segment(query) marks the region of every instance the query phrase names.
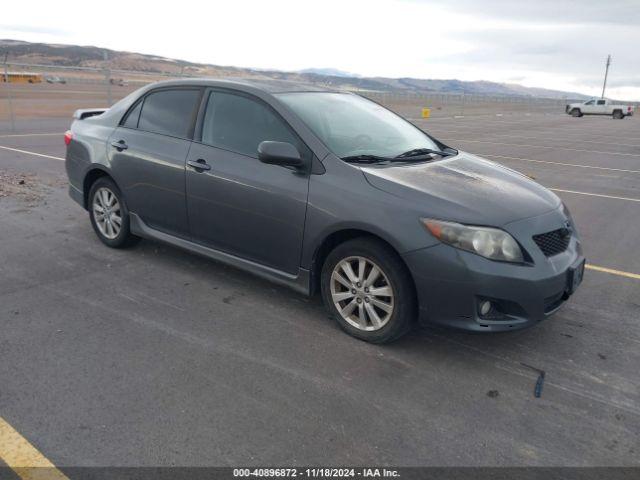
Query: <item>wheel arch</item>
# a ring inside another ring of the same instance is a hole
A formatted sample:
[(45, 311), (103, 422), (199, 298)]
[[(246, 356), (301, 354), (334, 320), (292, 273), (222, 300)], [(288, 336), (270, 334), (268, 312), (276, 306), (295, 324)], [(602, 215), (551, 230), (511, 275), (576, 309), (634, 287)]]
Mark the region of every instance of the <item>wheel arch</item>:
[(115, 182), (115, 181), (108, 171), (108, 170), (103, 167), (99, 166), (94, 166), (86, 172), (83, 181), (83, 196), (84, 208), (88, 210), (88, 205), (89, 201), (88, 197), (92, 186), (98, 179), (103, 177), (107, 177)]
[(412, 282), (415, 294), (415, 282), (409, 268), (396, 247), (388, 240), (377, 234), (362, 228), (343, 228), (332, 232), (325, 236), (315, 249), (312, 259), (311, 268), (310, 295), (312, 295), (320, 291), (320, 280), (322, 268), (327, 257), (334, 248), (343, 243), (352, 239), (365, 237), (374, 239), (382, 243), (397, 255), (401, 262), (408, 272)]

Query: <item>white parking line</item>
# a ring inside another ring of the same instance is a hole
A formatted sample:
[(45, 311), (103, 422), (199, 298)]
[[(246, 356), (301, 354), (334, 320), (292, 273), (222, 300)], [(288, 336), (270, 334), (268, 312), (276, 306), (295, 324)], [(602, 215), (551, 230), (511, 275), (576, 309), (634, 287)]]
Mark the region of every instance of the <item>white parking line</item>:
[(12, 134), (0, 135), (0, 138), (23, 137), (38, 136), (63, 136), (63, 133), (31, 133), (27, 134)]
[(0, 146), (0, 149), (2, 149), (16, 152), (31, 155), (47, 158), (61, 161), (65, 161), (65, 159), (63, 158), (34, 152), (18, 149), (4, 146)]
[(538, 163), (550, 164), (583, 168), (603, 170), (610, 171), (616, 171), (630, 173), (640, 174), (640, 170), (635, 170), (621, 169), (609, 167), (602, 167), (586, 165), (558, 162), (549, 161), (510, 156), (487, 154), (478, 154), (479, 156), (517, 160)]
[[(598, 133), (587, 130), (583, 127), (577, 128), (562, 124), (554, 125), (546, 125), (542, 126), (538, 123), (528, 122), (506, 122), (486, 121), (482, 124), (489, 127), (496, 127), (506, 125), (513, 127), (529, 129), (532, 132), (543, 134), (579, 135), (591, 138), (596, 137), (605, 137), (609, 139), (622, 138), (626, 140), (640, 141), (640, 137), (625, 135), (623, 130), (616, 128), (615, 132), (620, 135), (614, 135), (613, 132), (609, 133)], [(460, 119), (437, 117), (432, 119), (414, 118), (409, 118), (409, 120), (423, 123), (434, 127), (441, 126), (445, 128), (450, 126), (460, 128), (478, 128), (477, 122), (466, 123)], [(629, 131), (628, 134), (637, 133), (637, 131)]]
[(640, 202), (640, 199), (634, 198), (614, 196), (602, 194), (599, 194), (584, 192), (554, 188), (547, 187), (548, 189), (554, 191), (582, 195), (599, 197), (613, 199), (628, 201), (636, 202)]
[(609, 155), (627, 156), (640, 157), (640, 154), (599, 151), (584, 149), (579, 149), (564, 147), (556, 147), (540, 145), (516, 144), (478, 140), (469, 140), (454, 138), (441, 137), (442, 140), (472, 143), (478, 143), (495, 145), (536, 148), (558, 150), (593, 153)]
[[(599, 197), (629, 201), (640, 202), (640, 199), (629, 198), (627, 197), (612, 196), (608, 195), (583, 192), (553, 188), (547, 187), (551, 190), (561, 192), (576, 194)], [(0, 149), (3, 149), (20, 153), (62, 161), (66, 161), (64, 158), (23, 150), (4, 146), (0, 146)]]
[[(538, 140), (568, 141), (580, 143), (585, 142), (590, 143), (607, 145), (612, 143), (595, 140), (600, 137), (609, 141), (618, 139), (625, 142), (631, 141), (636, 142), (640, 142), (640, 137), (631, 137), (627, 135), (600, 134), (585, 132), (564, 132), (558, 129), (550, 130), (538, 130), (527, 128), (526, 133), (536, 135), (536, 137), (526, 137), (519, 135), (499, 135), (502, 136), (509, 136), (515, 138), (530, 138)], [(436, 136), (453, 134), (458, 135), (496, 135), (496, 131), (505, 130), (501, 127), (488, 125), (487, 129), (477, 130), (475, 126), (467, 125), (456, 125), (450, 130), (447, 125), (441, 124), (431, 124), (423, 126), (427, 131), (431, 132)], [(639, 147), (640, 145), (636, 144), (620, 143), (611, 144), (630, 147)], [(562, 138), (550, 138), (550, 136), (558, 136)], [(456, 130), (457, 129), (469, 129), (467, 130)]]
[[(547, 132), (558, 133), (559, 130), (563, 133), (575, 135), (580, 134), (590, 136), (609, 136), (612, 134), (615, 136), (625, 136), (635, 134), (634, 138), (638, 138), (636, 129), (625, 130), (620, 128), (612, 128), (605, 130), (610, 133), (602, 133), (604, 128), (592, 128), (594, 125), (589, 125), (579, 128), (575, 128), (571, 126), (555, 123), (549, 123), (541, 124), (538, 122), (524, 122), (520, 123), (512, 122), (505, 122), (487, 121), (480, 124), (477, 122), (465, 122), (464, 119), (444, 118), (440, 117), (431, 119), (411, 118), (411, 120), (417, 121), (434, 125), (440, 125), (448, 127), (465, 128), (465, 129), (480, 128), (485, 126), (494, 127), (505, 125), (523, 129), (529, 129), (536, 132)], [(617, 124), (611, 124), (612, 127)], [(602, 124), (597, 127), (603, 127)]]
[[(488, 135), (507, 138), (530, 139), (542, 141), (550, 141), (557, 142), (572, 141), (578, 143), (585, 143), (603, 145), (630, 147), (640, 147), (640, 144), (610, 143), (590, 140), (576, 139), (571, 139), (565, 138), (561, 139), (557, 138), (550, 138), (547, 134), (543, 134), (539, 137), (520, 135), (501, 134), (499, 133), (483, 131), (475, 131), (471, 132), (467, 131), (454, 131), (447, 129), (440, 132), (445, 135), (449, 134), (462, 135), (480, 135), (484, 136)], [(435, 136), (439, 136), (439, 134), (435, 132)]]

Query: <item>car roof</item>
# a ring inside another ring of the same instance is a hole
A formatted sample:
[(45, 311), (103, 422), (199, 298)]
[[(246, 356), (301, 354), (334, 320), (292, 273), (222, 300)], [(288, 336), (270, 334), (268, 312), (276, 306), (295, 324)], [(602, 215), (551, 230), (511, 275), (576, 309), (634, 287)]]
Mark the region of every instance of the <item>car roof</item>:
[(161, 81), (153, 84), (154, 87), (163, 86), (194, 85), (200, 85), (234, 88), (244, 90), (248, 89), (257, 90), (272, 94), (300, 92), (338, 92), (338, 90), (316, 85), (276, 79), (234, 78), (192, 78)]

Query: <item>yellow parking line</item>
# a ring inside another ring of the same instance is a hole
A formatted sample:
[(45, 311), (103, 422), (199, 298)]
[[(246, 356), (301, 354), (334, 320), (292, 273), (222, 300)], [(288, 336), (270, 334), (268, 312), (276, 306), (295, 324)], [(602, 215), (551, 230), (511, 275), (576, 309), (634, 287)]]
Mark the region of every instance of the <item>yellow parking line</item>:
[(18, 475), (22, 480), (70, 480), (9, 424), (0, 416), (0, 459)]
[(62, 161), (66, 160), (64, 158), (52, 156), (44, 154), (29, 151), (8, 147), (4, 146), (0, 146), (0, 150), (1, 149), (32, 155), (42, 157), (57, 160)]
[(577, 191), (560, 189), (547, 187), (550, 190), (560, 192), (576, 194), (583, 195), (599, 197), (613, 199), (629, 201), (636, 202), (640, 202), (640, 199), (627, 197), (612, 196), (603, 194), (599, 194)]
[(640, 274), (636, 274), (603, 267), (598, 266), (590, 264), (586, 264), (585, 267), (587, 269), (624, 277), (633, 279), (640, 280)]

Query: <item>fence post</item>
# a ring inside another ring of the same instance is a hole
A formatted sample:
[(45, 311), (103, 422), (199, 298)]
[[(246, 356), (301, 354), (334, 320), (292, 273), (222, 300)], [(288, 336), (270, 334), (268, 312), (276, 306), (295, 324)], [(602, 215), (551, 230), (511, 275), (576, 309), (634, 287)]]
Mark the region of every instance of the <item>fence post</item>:
[(112, 104), (112, 90), (111, 73), (108, 62), (109, 60), (108, 52), (106, 50), (103, 54), (103, 56), (105, 63), (104, 73), (105, 77), (105, 81), (107, 89), (107, 107), (110, 108)]
[(15, 132), (15, 123), (12, 102), (11, 91), (9, 77), (8, 72), (7, 55), (5, 55), (4, 70), (4, 82), (6, 83), (8, 108), (9, 114), (9, 118), (11, 126), (11, 132)]

